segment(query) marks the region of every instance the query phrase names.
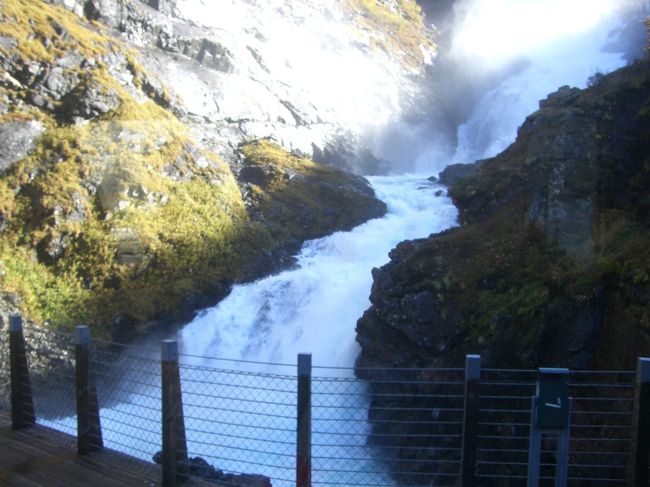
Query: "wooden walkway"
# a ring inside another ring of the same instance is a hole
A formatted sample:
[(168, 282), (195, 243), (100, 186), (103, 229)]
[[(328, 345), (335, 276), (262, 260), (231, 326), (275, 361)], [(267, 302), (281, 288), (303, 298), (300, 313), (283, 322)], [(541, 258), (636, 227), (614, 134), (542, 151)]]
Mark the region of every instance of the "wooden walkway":
[[(0, 486), (25, 487), (89, 487), (160, 486), (162, 476), (160, 466), (108, 449), (88, 455), (80, 456), (76, 455), (76, 439), (69, 435), (40, 425), (21, 431), (11, 431), (10, 417), (6, 411), (0, 410)], [(215, 487), (215, 484), (193, 478), (182, 483), (183, 487)]]
[(160, 468), (155, 465), (109, 450), (81, 457), (76, 454), (74, 437), (50, 429), (42, 426), (38, 426), (21, 431), (11, 431), (10, 420), (5, 412), (0, 411), (0, 486), (33, 487), (73, 487), (80, 486), (106, 487), (129, 486), (160, 486)]

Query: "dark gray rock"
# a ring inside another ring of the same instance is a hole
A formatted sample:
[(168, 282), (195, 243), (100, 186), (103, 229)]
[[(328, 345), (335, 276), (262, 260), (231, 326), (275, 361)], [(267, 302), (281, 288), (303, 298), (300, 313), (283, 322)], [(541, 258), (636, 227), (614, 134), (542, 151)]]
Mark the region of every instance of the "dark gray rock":
[(49, 111), (54, 111), (55, 107), (51, 100), (47, 97), (40, 93), (34, 93), (31, 100), (32, 104), (41, 109)]
[(4, 115), (8, 113), (9, 107), (10, 102), (9, 99), (1, 95), (0, 96), (0, 115)]
[[(270, 478), (262, 475), (250, 474), (233, 474), (225, 473), (221, 470), (215, 468), (204, 459), (200, 457), (190, 457), (187, 461), (177, 467), (182, 476), (197, 477), (219, 485), (226, 485), (234, 487), (272, 487)], [(162, 465), (162, 450), (152, 456), (154, 463)]]
[(117, 209), (120, 201), (126, 199), (127, 195), (126, 196), (127, 185), (121, 178), (113, 174), (107, 174), (102, 180), (97, 189), (97, 194), (102, 209), (106, 212), (113, 211)]
[(55, 225), (59, 226), (66, 223), (81, 222), (86, 221), (86, 209), (89, 205), (86, 197), (76, 192), (75, 192), (70, 195), (72, 200), (72, 207), (67, 207), (65, 208), (59, 205), (54, 207), (54, 213)]
[(567, 105), (571, 103), (578, 97), (581, 92), (581, 90), (577, 88), (572, 88), (566, 85), (561, 87), (555, 92), (548, 95), (546, 99), (539, 101), (539, 108), (545, 108), (554, 105), (559, 106), (563, 105)]
[(388, 161), (378, 158), (369, 148), (365, 147), (359, 138), (350, 133), (335, 136), (322, 147), (312, 144), (312, 159), (317, 162), (348, 170), (358, 174), (371, 175), (388, 173), (391, 165)]
[(15, 65), (11, 63), (6, 63), (5, 68), (11, 77), (9, 79), (5, 74), (5, 78), (13, 88), (22, 88), (26, 86), (30, 87), (41, 81), (46, 71), (44, 66), (36, 62), (28, 62), (23, 65)]
[(84, 15), (87, 19), (95, 21), (99, 20), (101, 17), (101, 6), (99, 2), (92, 0), (87, 0), (84, 5), (83, 8)]
[(239, 170), (238, 178), (241, 182), (254, 184), (258, 186), (266, 186), (274, 177), (274, 175), (277, 171), (271, 166), (258, 166), (246, 165)]
[(461, 163), (448, 165), (439, 175), (438, 182), (446, 186), (451, 186), (455, 184), (460, 180), (466, 177), (473, 176), (484, 162), (483, 159), (470, 164), (463, 164)]
[(60, 100), (76, 86), (79, 81), (79, 78), (77, 74), (65, 68), (57, 66), (50, 71), (45, 80), (44, 87), (45, 91), (55, 100)]
[(0, 125), (0, 164), (0, 173), (8, 170), (15, 164), (35, 151), (37, 138), (45, 132), (45, 128), (41, 122), (35, 121), (29, 121), (27, 122), (10, 122)]
[(173, 13), (176, 5), (176, 0), (139, 0), (147, 5), (152, 8), (163, 13), (169, 14)]
[(56, 235), (51, 235), (45, 238), (38, 244), (37, 249), (39, 256), (39, 260), (48, 264), (53, 264), (62, 257), (70, 242), (70, 238), (65, 234), (54, 234)]
[[(0, 36), (0, 48), (7, 49), (12, 49), (16, 47), (17, 45), (17, 40), (11, 37)], [(0, 7), (1, 9), (1, 5), (0, 3)]]
[(94, 21), (99, 21), (113, 27), (118, 27), (120, 20), (120, 8), (131, 3), (126, 0), (44, 0), (49, 3), (61, 5), (78, 15)]
[(198, 54), (196, 56), (196, 60), (201, 64), (222, 72), (231, 72), (235, 69), (232, 60), (232, 55), (226, 47), (212, 40), (203, 39), (201, 42)]
[(118, 94), (113, 89), (107, 90), (96, 82), (92, 81), (88, 83), (83, 83), (78, 86), (71, 92), (63, 98), (59, 113), (62, 118), (67, 121), (88, 120), (98, 117), (114, 110), (119, 107), (120, 102)]

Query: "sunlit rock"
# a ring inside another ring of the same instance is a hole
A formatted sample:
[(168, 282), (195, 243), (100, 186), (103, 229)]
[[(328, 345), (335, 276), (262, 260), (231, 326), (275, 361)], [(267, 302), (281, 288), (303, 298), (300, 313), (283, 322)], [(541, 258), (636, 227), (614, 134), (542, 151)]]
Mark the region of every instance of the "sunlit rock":
[(29, 121), (25, 122), (8, 122), (0, 125), (0, 147), (2, 147), (2, 151), (0, 151), (0, 173), (10, 168), (16, 163), (30, 154), (35, 150), (36, 140), (45, 130), (43, 124), (37, 121)]

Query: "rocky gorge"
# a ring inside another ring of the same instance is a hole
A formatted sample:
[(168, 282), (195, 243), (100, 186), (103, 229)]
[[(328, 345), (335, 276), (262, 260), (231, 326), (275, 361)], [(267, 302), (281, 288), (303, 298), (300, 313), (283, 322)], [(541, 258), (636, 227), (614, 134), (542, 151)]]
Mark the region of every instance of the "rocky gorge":
[[(348, 371), (356, 355), (356, 376), (369, 380), (368, 370), (459, 367), (466, 353), (480, 353), (486, 367), (531, 368), (539, 366), (626, 370), (650, 350), (647, 174), (650, 166), (650, 64), (642, 59), (612, 74), (594, 73), (586, 90), (565, 86), (544, 98), (519, 129), (517, 140), (501, 154), (469, 164), (451, 165), (436, 178), (392, 176), (367, 180), (360, 176), (421, 169), (411, 158), (420, 150), (428, 171), (452, 161), (448, 148), (462, 144), (458, 125), (470, 115), (482, 92), (513, 73), (506, 70), (469, 88), (454, 89), (465, 67), (447, 58), (446, 72), (434, 63), (436, 29), (426, 23), (423, 11), (442, 19), (451, 13), (453, 1), (417, 4), (412, 0), (227, 1), (216, 8), (207, 0), (2, 0), (0, 32), (0, 314), (23, 313), (35, 345), (29, 352), (46, 382), (49, 368), (71, 368), (71, 357), (39, 352), (65, 339), (57, 333), (85, 321), (99, 337), (123, 341), (196, 318), (178, 333), (185, 354), (288, 364), (295, 358), (295, 345), (321, 353)], [(426, 445), (408, 443), (409, 420), (432, 413), (431, 404), (388, 403), (377, 385), (371, 386), (369, 419), (398, 426), (374, 427), (368, 445), (388, 432), (399, 461), (412, 461), (428, 475)], [(453, 226), (456, 211), (439, 183), (445, 185), (459, 215), (459, 226), (425, 238), (404, 241), (390, 252), (390, 263), (372, 270), (371, 306), (360, 319), (370, 284), (368, 272), (399, 241)], [(337, 233), (384, 214), (353, 235)]]
[[(529, 116), (519, 130), (517, 140), (501, 154), (475, 163), (449, 166), (439, 175), (459, 211), (460, 227), (422, 239), (403, 242), (391, 252), (389, 264), (373, 270), (372, 305), (357, 323), (357, 339), (362, 351), (356, 363), (358, 377), (367, 377), (369, 368), (419, 367), (428, 368), (460, 367), (466, 354), (481, 354), (484, 367), (530, 369), (544, 365), (594, 370), (633, 370), (637, 357), (650, 353), (650, 296), (648, 187), (650, 162), (650, 63), (646, 58), (611, 74), (594, 76), (585, 90), (564, 86), (540, 102), (538, 111)], [(413, 433), (408, 425), (387, 431), (385, 425), (372, 430), (379, 440), (386, 432), (397, 438), (391, 446), (400, 448), (400, 458), (420, 458), (422, 471), (428, 469), (426, 451), (413, 451), (413, 443), (399, 438)], [(369, 413), (382, 426), (419, 413), (403, 412), (393, 418), (379, 383), (374, 389)], [(423, 404), (404, 402), (400, 406), (415, 411)], [(424, 393), (406, 388), (405, 394)]]
[[(19, 311), (29, 320), (61, 329), (83, 321), (97, 327), (98, 332), (122, 340), (146, 323), (187, 319), (196, 309), (215, 302), (226, 293), (232, 283), (253, 279), (291, 264), (293, 254), (304, 240), (347, 229), (386, 211), (364, 179), (328, 165), (315, 164), (309, 158), (358, 172), (374, 172), (384, 164), (362, 143), (365, 119), (378, 120), (400, 110), (417, 93), (417, 80), (435, 52), (430, 32), (425, 28), (420, 9), (414, 1), (317, 3), (294, 1), (280, 7), (253, 2), (197, 23), (201, 2), (105, 0), (63, 1), (5, 0), (2, 5), (0, 40), (0, 261), (3, 314)], [(340, 53), (354, 44), (353, 63), (365, 58), (363, 68), (384, 83), (375, 94), (349, 76), (342, 76), (351, 98), (320, 97), (323, 84), (300, 76), (318, 75), (333, 67), (304, 66), (305, 54), (282, 50), (283, 44), (312, 30), (310, 11), (325, 10), (339, 30), (328, 27), (328, 37), (306, 37), (305, 42), (326, 42), (334, 64), (341, 61)], [(223, 28), (229, 15), (245, 21), (236, 33)], [(275, 29), (292, 29), (293, 38), (283, 38)], [(269, 19), (284, 22), (277, 27)]]
[(359, 366), (442, 366), (454, 363), (471, 351), (482, 353), (488, 364), (505, 367), (530, 367), (541, 362), (576, 367), (630, 368), (637, 356), (648, 349), (647, 297), (648, 293), (646, 242), (648, 219), (645, 189), (647, 183), (649, 62), (640, 61), (629, 67), (601, 78), (586, 90), (564, 87), (540, 103), (540, 110), (529, 117), (520, 129), (517, 141), (499, 156), (470, 165), (450, 166), (441, 174), (441, 181), (450, 184), (449, 192), (460, 213), (461, 227), (418, 241), (403, 242), (392, 252), (390, 264), (374, 271), (373, 305), (358, 323), (358, 337), (363, 349)]

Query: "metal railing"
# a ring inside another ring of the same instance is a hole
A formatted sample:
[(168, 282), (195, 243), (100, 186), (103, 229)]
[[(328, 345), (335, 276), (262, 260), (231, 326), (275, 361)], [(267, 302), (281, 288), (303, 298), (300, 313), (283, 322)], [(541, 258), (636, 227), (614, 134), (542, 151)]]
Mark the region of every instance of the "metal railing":
[[(327, 486), (364, 486), (373, 487), (455, 485), (507, 486), (526, 485), (531, 425), (531, 399), (535, 393), (537, 370), (480, 369), (480, 357), (460, 369), (356, 369), (313, 367), (304, 355), (301, 365), (260, 363), (178, 355), (175, 342), (166, 342), (161, 350), (85, 341), (82, 333), (58, 340), (61, 350), (47, 375), (27, 373), (28, 357), (51, 356), (51, 350), (39, 349), (15, 322), (10, 328), (12, 381), (10, 397), (5, 383), (0, 409), (13, 409), (16, 429), (36, 422), (75, 436), (80, 453), (104, 447), (162, 466), (163, 486), (193, 474), (220, 485)], [(640, 359), (639, 371), (571, 371), (568, 381), (572, 402), (567, 485), (647, 485), (650, 430), (648, 359)], [(553, 471), (557, 463), (553, 436), (542, 442), (540, 485), (553, 485)], [(87, 363), (87, 375), (78, 370)]]

